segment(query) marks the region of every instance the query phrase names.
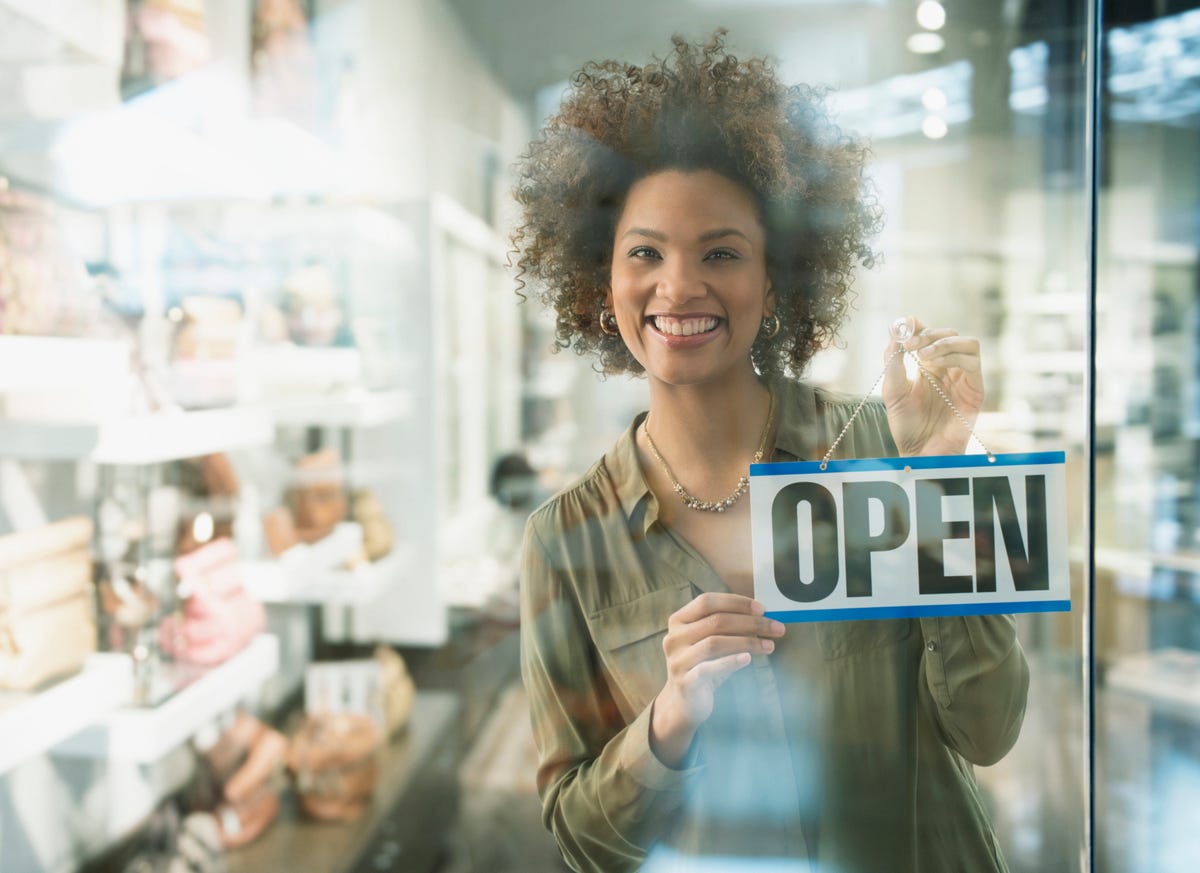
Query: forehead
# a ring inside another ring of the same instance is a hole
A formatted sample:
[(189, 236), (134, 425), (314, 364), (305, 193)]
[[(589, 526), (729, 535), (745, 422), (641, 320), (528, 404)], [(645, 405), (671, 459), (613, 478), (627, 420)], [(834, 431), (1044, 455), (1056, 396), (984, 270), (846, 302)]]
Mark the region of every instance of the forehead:
[(689, 171), (668, 170), (646, 176), (639, 180), (629, 189), (618, 225), (619, 230), (634, 226), (662, 230), (674, 228), (681, 233), (693, 230), (703, 233), (716, 227), (732, 227), (748, 234), (752, 232), (762, 233), (761, 223), (755, 198), (746, 187), (718, 173), (709, 170)]

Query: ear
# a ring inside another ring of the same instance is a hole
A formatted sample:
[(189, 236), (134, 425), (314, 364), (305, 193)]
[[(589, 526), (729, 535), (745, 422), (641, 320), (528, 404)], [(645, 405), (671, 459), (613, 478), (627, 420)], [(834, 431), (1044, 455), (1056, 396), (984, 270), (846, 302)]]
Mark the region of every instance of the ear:
[(609, 309), (613, 309), (613, 295), (611, 285), (607, 284), (606, 283), (604, 296), (603, 307)]
[(764, 317), (773, 317), (776, 309), (776, 299), (771, 282), (769, 280), (764, 295)]

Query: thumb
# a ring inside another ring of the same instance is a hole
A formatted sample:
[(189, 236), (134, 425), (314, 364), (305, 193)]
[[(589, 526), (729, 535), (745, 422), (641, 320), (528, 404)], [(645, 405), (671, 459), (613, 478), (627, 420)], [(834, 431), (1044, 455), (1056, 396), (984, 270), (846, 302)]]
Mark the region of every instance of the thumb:
[(885, 351), (885, 359), (886, 365), (882, 391), (885, 403), (900, 397), (908, 388), (908, 379), (904, 363), (904, 354), (897, 354), (903, 342), (910, 340), (915, 331), (913, 318), (907, 316), (896, 319), (890, 326), (889, 331), (890, 339)]

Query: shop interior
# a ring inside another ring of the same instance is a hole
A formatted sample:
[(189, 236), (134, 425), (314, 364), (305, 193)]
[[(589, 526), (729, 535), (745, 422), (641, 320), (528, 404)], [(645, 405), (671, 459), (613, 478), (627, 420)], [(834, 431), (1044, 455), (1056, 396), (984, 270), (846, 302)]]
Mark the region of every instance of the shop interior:
[(191, 870), (454, 873), (564, 870), (535, 793), (536, 758), (519, 668), (518, 562), (527, 513), (589, 467), (647, 404), (643, 380), (598, 377), (589, 359), (555, 347), (554, 320), (518, 287), (512, 268), (512, 166), (586, 60), (612, 57), (638, 62), (667, 53), (673, 32), (699, 40), (722, 26), (736, 55), (770, 57), (787, 81), (824, 84), (838, 124), (873, 143), (870, 176), (886, 216), (880, 265), (856, 278), (854, 307), (837, 343), (811, 362), (808, 381), (861, 394), (875, 381), (892, 319), (909, 313), (981, 338), (988, 400), (975, 431), (992, 451), (1067, 453), (1072, 611), (1019, 616), (1019, 635), (1034, 673), (1022, 737), (1004, 761), (976, 771), (1012, 872), (1183, 873), (1200, 867), (1200, 368), (1200, 9), (1184, 0), (1012, 0), (617, 0), (602, 4), (518, 0), (0, 0), (0, 872), (159, 870), (187, 851), (208, 855)]

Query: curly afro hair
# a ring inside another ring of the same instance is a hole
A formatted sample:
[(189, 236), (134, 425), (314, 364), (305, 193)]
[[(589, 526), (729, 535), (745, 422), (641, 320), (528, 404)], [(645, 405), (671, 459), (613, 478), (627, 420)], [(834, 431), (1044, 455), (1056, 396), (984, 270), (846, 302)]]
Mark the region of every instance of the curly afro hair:
[(620, 337), (603, 333), (598, 317), (608, 289), (614, 232), (629, 188), (640, 178), (664, 170), (713, 170), (748, 188), (757, 202), (766, 235), (767, 268), (782, 329), (774, 338), (759, 337), (750, 355), (761, 375), (800, 374), (815, 352), (833, 340), (847, 309), (854, 265), (872, 266), (876, 257), (867, 242), (881, 224), (881, 212), (862, 175), (868, 148), (833, 125), (823, 105), (823, 92), (804, 86), (785, 87), (764, 59), (740, 60), (725, 51), (722, 29), (700, 46), (676, 36), (668, 59), (637, 66), (610, 60), (590, 63), (577, 73), (559, 110), (519, 160), (514, 195), (522, 210), (522, 222), (512, 235), (520, 294), (531, 280), (537, 296), (556, 313), (556, 346), (598, 356), (600, 369), (609, 374), (642, 372)]

